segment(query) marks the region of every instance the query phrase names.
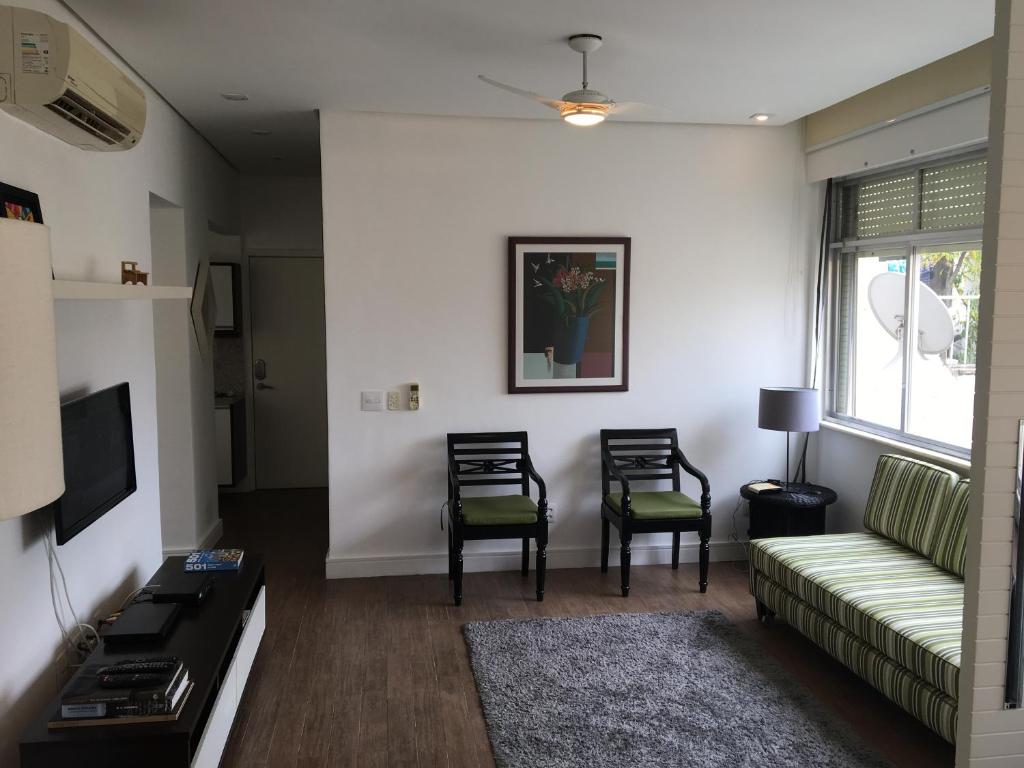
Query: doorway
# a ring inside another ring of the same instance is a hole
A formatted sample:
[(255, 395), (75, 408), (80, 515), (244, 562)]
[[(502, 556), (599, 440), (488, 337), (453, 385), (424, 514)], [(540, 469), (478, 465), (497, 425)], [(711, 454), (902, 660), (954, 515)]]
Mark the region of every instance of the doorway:
[(255, 486), (259, 489), (325, 487), (328, 483), (326, 350), (323, 260), (321, 255), (249, 254), (249, 280), (254, 422)]

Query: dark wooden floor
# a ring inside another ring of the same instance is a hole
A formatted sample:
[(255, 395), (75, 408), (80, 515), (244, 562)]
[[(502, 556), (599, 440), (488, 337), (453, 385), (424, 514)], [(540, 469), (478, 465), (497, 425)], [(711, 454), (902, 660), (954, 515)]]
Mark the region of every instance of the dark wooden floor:
[(532, 577), (526, 581), (516, 573), (466, 574), (464, 606), (452, 607), (445, 575), (326, 581), (323, 577), (328, 527), (326, 490), (264, 491), (223, 496), (224, 544), (263, 552), (267, 557), (268, 626), (222, 762), (224, 768), (307, 766), (493, 766), (493, 761), (461, 631), (463, 622), (490, 618), (586, 615), (618, 612), (717, 609), (759, 641), (765, 650), (866, 741), (900, 768), (953, 766), (952, 748), (794, 631), (779, 622), (767, 629), (756, 623), (742, 563), (712, 563), (708, 594), (698, 593), (696, 566), (684, 565), (675, 573), (667, 566), (634, 567), (630, 598), (620, 597), (617, 568), (602, 576), (598, 569), (550, 570), (544, 603), (534, 602)]

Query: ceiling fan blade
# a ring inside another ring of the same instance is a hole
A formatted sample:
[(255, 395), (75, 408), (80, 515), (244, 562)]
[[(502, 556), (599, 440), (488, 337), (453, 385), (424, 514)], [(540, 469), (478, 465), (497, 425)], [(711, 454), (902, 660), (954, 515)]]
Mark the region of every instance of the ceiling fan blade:
[(544, 97), (536, 93), (505, 84), (482, 75), (478, 75), (479, 79), (488, 84), (520, 96), (531, 99), (554, 109), (560, 109), (563, 102), (561, 100)]

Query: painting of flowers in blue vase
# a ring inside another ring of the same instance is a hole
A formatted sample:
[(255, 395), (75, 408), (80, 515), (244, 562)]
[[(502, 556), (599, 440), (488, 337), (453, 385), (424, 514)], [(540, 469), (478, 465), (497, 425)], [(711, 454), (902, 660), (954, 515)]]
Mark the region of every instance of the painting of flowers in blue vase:
[(557, 238), (509, 237), (509, 392), (625, 391), (628, 387), (628, 312), (629, 238)]

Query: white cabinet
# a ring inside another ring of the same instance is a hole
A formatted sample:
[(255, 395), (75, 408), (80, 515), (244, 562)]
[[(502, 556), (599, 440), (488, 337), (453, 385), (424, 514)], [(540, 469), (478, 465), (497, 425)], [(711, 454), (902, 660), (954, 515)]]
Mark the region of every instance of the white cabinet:
[(233, 658), (223, 679), (197, 750), (191, 764), (191, 768), (217, 768), (222, 754), (257, 651), (266, 626), (265, 601), (265, 587), (262, 587), (245, 624)]

